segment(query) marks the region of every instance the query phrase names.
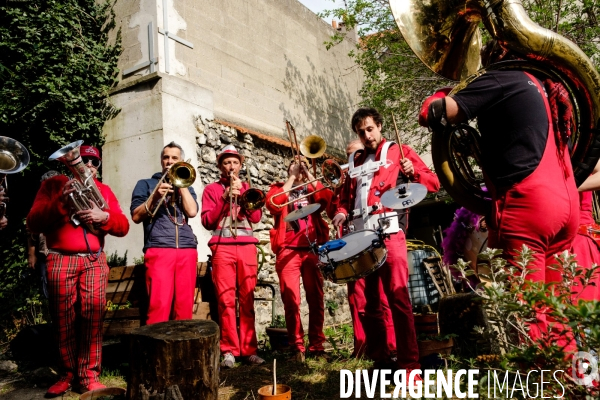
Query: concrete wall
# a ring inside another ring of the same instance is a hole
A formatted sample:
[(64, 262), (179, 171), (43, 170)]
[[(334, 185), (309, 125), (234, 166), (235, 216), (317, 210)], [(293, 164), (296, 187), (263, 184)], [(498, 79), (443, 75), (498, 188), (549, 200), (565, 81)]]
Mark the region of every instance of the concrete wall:
[[(348, 121), (359, 100), (358, 92), (362, 82), (360, 73), (347, 55), (356, 43), (348, 40), (328, 51), (323, 44), (335, 32), (332, 28), (296, 0), (164, 0), (167, 6), (169, 32), (193, 43), (193, 50), (169, 39), (169, 55), (170, 73), (214, 92), (214, 114), (218, 118), (269, 134), (287, 138), (284, 128), (284, 119), (289, 119), (295, 127), (300, 139), (311, 134), (323, 136), (331, 150), (344, 148), (351, 135)], [(117, 14), (123, 36), (124, 52), (119, 65), (123, 71), (148, 59), (147, 23), (153, 21), (155, 28), (164, 26), (163, 0), (135, 0), (126, 4), (117, 3)], [(158, 70), (165, 73), (164, 35), (155, 32), (154, 47), (159, 59)], [(126, 83), (150, 72), (148, 67), (122, 79)]]
[[(130, 232), (125, 238), (106, 237), (106, 247), (108, 254), (116, 251), (122, 256), (127, 249), (130, 262), (135, 257), (141, 257), (143, 244), (143, 226), (132, 223), (130, 215), (131, 194), (138, 180), (150, 178), (154, 173), (161, 171), (160, 154), (163, 147), (169, 142), (174, 141), (182, 146), (186, 156), (194, 167), (198, 168), (198, 159), (196, 155), (196, 138), (198, 134), (195, 123), (196, 117), (213, 118), (212, 93), (190, 82), (174, 77), (155, 73), (120, 87), (112, 96), (112, 101), (122, 111), (105, 125), (106, 142), (103, 148), (103, 180), (111, 186), (131, 224)], [(209, 251), (206, 244), (209, 238), (208, 232), (202, 228), (199, 218), (192, 218), (190, 223), (199, 241), (198, 251), (200, 261), (205, 261)], [(197, 179), (193, 186), (198, 196), (199, 205), (203, 188), (202, 179)]]

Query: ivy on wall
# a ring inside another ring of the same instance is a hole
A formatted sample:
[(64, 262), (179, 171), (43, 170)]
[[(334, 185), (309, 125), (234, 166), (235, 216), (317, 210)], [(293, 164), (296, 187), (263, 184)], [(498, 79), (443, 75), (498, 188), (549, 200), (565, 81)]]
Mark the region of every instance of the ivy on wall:
[(30, 152), (31, 162), (23, 173), (9, 176), (7, 194), (10, 198), (7, 210), (9, 225), (0, 235), (0, 336), (12, 323), (12, 318), (21, 318), (17, 310), (32, 296), (38, 296), (36, 281), (33, 275), (27, 272), (24, 220), (34, 200), (42, 174), (50, 169), (63, 170), (61, 163), (48, 161), (48, 156), (66, 144), (82, 138), (86, 144), (100, 146), (103, 140), (101, 133), (104, 122), (118, 111), (108, 101), (109, 90), (117, 83), (117, 63), (121, 50), (120, 33), (110, 42), (108, 33), (115, 27), (113, 5), (110, 0), (97, 2), (93, 0), (8, 0), (0, 4), (0, 135), (11, 137), (24, 144)]

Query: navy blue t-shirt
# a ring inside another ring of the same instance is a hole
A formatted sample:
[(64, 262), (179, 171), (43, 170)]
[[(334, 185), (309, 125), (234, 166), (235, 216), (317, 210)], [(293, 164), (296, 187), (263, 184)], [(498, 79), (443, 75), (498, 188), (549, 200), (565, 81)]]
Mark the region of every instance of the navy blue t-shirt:
[(545, 149), (548, 133), (548, 118), (544, 102), (535, 83), (522, 71), (508, 70), (488, 71), (473, 81), (464, 89), (452, 96), (469, 120), (476, 117), (481, 135), (482, 168), (496, 187), (509, 187), (521, 181), (532, 173), (540, 163)]
[[(184, 215), (180, 205), (175, 203), (177, 219), (179, 223), (186, 222), (181, 226), (176, 226), (173, 221), (175, 214), (173, 208), (169, 203), (170, 196), (167, 196), (167, 201), (160, 206), (154, 218), (147, 218), (143, 221), (144, 231), (144, 254), (148, 248), (197, 248), (197, 239), (191, 228), (187, 223), (187, 218), (182, 218)], [(158, 183), (162, 175), (161, 173), (155, 173), (151, 179), (145, 179), (138, 181), (133, 191), (130, 211), (132, 214), (135, 209), (146, 201)], [(194, 190), (191, 186), (188, 188), (194, 200), (198, 199)], [(197, 200), (195, 205), (198, 207)]]

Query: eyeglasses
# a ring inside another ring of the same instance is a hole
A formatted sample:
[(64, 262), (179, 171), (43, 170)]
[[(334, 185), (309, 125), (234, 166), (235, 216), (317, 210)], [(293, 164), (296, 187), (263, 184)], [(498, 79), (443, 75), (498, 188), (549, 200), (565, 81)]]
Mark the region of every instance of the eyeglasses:
[(82, 157), (82, 160), (85, 165), (89, 165), (87, 164), (91, 162), (92, 166), (93, 166), (96, 168), (98, 168), (100, 166), (101, 162), (98, 158), (92, 157)]

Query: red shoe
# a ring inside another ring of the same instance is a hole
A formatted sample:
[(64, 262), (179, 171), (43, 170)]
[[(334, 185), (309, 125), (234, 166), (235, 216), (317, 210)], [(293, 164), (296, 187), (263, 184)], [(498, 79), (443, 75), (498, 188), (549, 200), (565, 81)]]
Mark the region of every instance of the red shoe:
[(93, 391), (98, 390), (104, 389), (107, 387), (99, 382), (93, 382), (88, 385), (88, 386), (83, 388), (85, 392)]
[[(415, 388), (414, 387), (418, 388), (420, 385), (422, 389), (422, 386), (423, 382), (421, 377), (420, 374), (416, 374), (415, 373), (413, 381), (409, 381), (409, 388)], [(406, 374), (408, 380), (410, 376), (410, 375), (413, 370), (411, 369), (406, 369)], [(412, 390), (415, 391), (414, 389)]]
[(61, 378), (58, 382), (51, 386), (47, 391), (44, 398), (52, 398), (57, 397), (62, 395), (71, 389), (71, 383), (74, 377), (70, 376), (66, 376)]

